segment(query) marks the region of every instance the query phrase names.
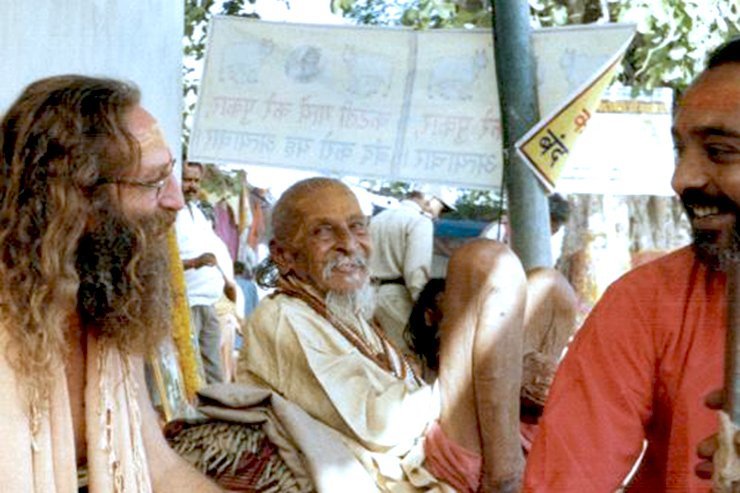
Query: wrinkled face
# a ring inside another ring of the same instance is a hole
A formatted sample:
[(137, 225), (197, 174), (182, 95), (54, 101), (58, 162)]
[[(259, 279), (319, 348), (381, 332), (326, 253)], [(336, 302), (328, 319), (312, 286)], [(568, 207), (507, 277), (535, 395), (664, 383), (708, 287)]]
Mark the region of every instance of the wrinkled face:
[(137, 217), (145, 216), (162, 211), (168, 211), (175, 212), (184, 206), (182, 194), (173, 174), (173, 162), (172, 157), (163, 135), (155, 119), (145, 110), (138, 105), (128, 114), (127, 121), (128, 129), (139, 144), (141, 151), (141, 165), (129, 175), (123, 176), (118, 184), (120, 201), (122, 209), (125, 214)]
[(363, 214), (353, 193), (342, 185), (336, 185), (307, 193), (298, 199), (298, 209), (301, 213), (302, 220), (290, 247), (284, 254), (285, 265), (296, 273), (300, 278), (309, 282), (321, 292), (351, 293), (363, 287), (369, 280), (369, 273), (367, 265), (371, 247), (366, 218)]
[(201, 166), (186, 165), (183, 170), (182, 190), (186, 201), (196, 200), (200, 191), (200, 184), (203, 172)]
[(682, 200), (693, 229), (696, 248), (701, 258), (715, 264), (723, 253), (740, 251), (738, 220), (740, 216), (740, 62), (717, 67), (707, 72), (691, 87), (682, 100), (676, 113), (673, 132), (676, 151), (676, 165), (672, 185)]

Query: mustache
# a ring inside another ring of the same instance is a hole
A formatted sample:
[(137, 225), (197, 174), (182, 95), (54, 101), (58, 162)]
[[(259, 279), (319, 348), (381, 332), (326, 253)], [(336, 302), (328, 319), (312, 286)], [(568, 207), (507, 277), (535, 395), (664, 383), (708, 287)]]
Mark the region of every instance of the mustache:
[(348, 255), (338, 254), (328, 260), (323, 270), (323, 276), (326, 281), (331, 276), (331, 272), (334, 268), (355, 267), (366, 269), (368, 268), (368, 262), (366, 257), (362, 254)]
[(680, 196), (682, 203), (689, 217), (693, 217), (693, 208), (705, 206), (717, 207), (721, 212), (725, 212), (729, 211), (734, 212), (738, 211), (738, 205), (728, 197), (724, 195), (719, 195), (715, 196), (707, 194), (697, 189), (687, 189)]
[(148, 238), (157, 238), (166, 234), (173, 226), (176, 220), (177, 211), (165, 210), (160, 210), (152, 214), (130, 218), (130, 223), (133, 227), (139, 229)]

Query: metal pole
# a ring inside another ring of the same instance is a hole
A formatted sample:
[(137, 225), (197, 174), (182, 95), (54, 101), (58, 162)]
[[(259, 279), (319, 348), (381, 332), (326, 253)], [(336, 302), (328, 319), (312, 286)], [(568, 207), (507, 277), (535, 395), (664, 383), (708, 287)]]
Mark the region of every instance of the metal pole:
[(549, 212), (545, 191), (527, 166), (515, 151), (514, 143), (539, 120), (536, 87), (536, 68), (531, 45), (528, 2), (517, 0), (494, 0), (494, 46), (504, 142), (504, 163), (505, 183), (508, 199), (508, 212), (511, 229), (510, 243), (526, 269), (538, 266), (552, 267), (552, 256), (550, 246)]
[(724, 388), (725, 394), (724, 408), (735, 425), (740, 425), (740, 261), (733, 259), (730, 267), (727, 271), (727, 307), (728, 311), (725, 356)]

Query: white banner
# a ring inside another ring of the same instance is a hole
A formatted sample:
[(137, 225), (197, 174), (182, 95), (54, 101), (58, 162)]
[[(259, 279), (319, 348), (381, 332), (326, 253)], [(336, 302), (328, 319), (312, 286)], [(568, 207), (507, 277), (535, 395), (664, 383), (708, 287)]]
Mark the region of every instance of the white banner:
[[(189, 151), (191, 160), (228, 164), (239, 163), (321, 171), (329, 174), (442, 183), (460, 187), (500, 188), (502, 172), (502, 138), (491, 30), (422, 30), (271, 23), (235, 17), (214, 17), (209, 32), (209, 43)], [(632, 34), (633, 26), (607, 26), (541, 30), (534, 33), (534, 46), (538, 60), (539, 98), (542, 112), (549, 111), (588, 79)]]

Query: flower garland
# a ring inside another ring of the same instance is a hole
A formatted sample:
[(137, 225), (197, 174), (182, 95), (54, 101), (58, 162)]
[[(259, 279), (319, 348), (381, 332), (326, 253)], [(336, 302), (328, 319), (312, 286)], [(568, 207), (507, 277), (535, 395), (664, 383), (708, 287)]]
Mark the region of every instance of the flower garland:
[(174, 226), (168, 233), (168, 246), (170, 258), (170, 271), (173, 302), (173, 325), (172, 336), (178, 353), (180, 366), (183, 376), (186, 395), (188, 400), (192, 400), (203, 384), (198, 369), (198, 362), (192, 342), (189, 307), (187, 301), (183, 267), (179, 252)]

